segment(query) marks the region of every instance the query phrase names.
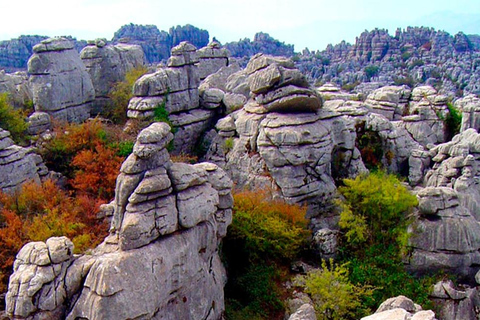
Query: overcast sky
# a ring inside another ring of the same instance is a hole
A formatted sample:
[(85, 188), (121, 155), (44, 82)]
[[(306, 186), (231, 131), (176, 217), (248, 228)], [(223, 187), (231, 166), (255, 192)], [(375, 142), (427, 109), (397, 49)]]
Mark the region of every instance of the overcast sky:
[(295, 50), (300, 51), (304, 48), (323, 50), (329, 43), (335, 44), (343, 40), (353, 43), (358, 35), (365, 30), (370, 30), (376, 27), (388, 29), (392, 35), (397, 27), (418, 26), (427, 26), (446, 31), (452, 34), (462, 31), (468, 34), (480, 34), (480, 0), (403, 0), (399, 1), (377, 0), (240, 0), (236, 1), (224, 0), (184, 0), (180, 1), (146, 0), (23, 0), (11, 1), (1, 0), (0, 7), (0, 41), (17, 37), (23, 34), (34, 34), (51, 36), (68, 35), (87, 40), (100, 37), (111, 39), (115, 31), (125, 24), (154, 24), (161, 30), (167, 30), (172, 26), (190, 24), (209, 31), (210, 37), (214, 36), (223, 43), (246, 38), (252, 39), (256, 32), (263, 31), (284, 42), (295, 45)]

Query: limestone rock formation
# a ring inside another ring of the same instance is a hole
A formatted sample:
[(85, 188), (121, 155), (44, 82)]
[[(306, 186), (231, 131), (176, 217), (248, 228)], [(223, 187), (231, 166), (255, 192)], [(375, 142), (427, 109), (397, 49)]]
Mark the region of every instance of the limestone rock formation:
[(95, 94), (91, 79), (72, 42), (64, 38), (51, 38), (43, 41), (33, 48), (34, 53), (29, 60), (28, 65), (28, 71), (30, 75), (29, 82), (32, 89), (34, 106), (36, 111), (42, 111), (47, 113), (57, 119), (72, 122), (80, 122), (86, 120), (90, 115), (91, 102), (93, 101)]
[(462, 132), (470, 128), (472, 128), (478, 131), (480, 130), (480, 98), (474, 95), (469, 95), (455, 101), (455, 107), (462, 112), (462, 121), (460, 131)]
[(294, 52), (294, 46), (285, 43), (280, 41), (273, 38), (267, 33), (260, 32), (255, 35), (253, 41), (247, 38), (234, 42), (226, 43), (225, 46), (231, 53), (233, 57), (247, 57), (249, 58), (256, 54), (261, 53), (278, 56), (285, 56), (289, 57), (293, 56)]
[(478, 295), (478, 288), (462, 287), (464, 288), (455, 287), (451, 280), (444, 280), (435, 284), (431, 295), (433, 301), (438, 308), (438, 318), (444, 320), (474, 320), (478, 319), (476, 310), (479, 306)]
[(108, 205), (114, 212), (110, 236), (89, 255), (72, 255), (73, 246), (67, 238), (50, 238), (46, 243), (36, 242), (25, 245), (17, 256), (13, 275), (10, 280), (6, 303), (8, 315), (19, 319), (96, 319), (220, 319), (224, 311), (223, 287), (227, 278), (218, 254), (218, 246), (231, 222), (233, 199), (231, 195), (232, 182), (218, 166), (210, 163), (191, 165), (171, 162), (166, 147), (173, 137), (168, 125), (164, 123), (154, 123), (139, 133), (132, 153), (123, 164), (118, 177), (114, 201)]
[(311, 82), (332, 83), (337, 85), (351, 88), (367, 94), (381, 86), (405, 84), (412, 88), (421, 85), (435, 86), (440, 93), (453, 97), (460, 97), (465, 93), (480, 94), (480, 73), (475, 63), (480, 56), (480, 50), (462, 33), (453, 36), (445, 32), (423, 27), (409, 27), (405, 29), (398, 29), (392, 37), (387, 30), (377, 29), (363, 32), (356, 40), (354, 44), (342, 42), (336, 45), (330, 45), (323, 51), (312, 51), (304, 50), (297, 58), (297, 67), (304, 73)]
[(477, 161), (478, 143), (480, 136), (474, 129), (469, 129), (454, 137), (452, 141), (436, 146), (430, 150), (433, 163), (433, 168), (426, 173), (424, 181), (426, 188), (419, 190), (417, 194), (419, 201), (419, 213), (417, 221), (411, 226), (413, 234), (411, 241), (413, 249), (412, 257), (409, 262), (409, 266), (413, 271), (420, 272), (435, 270), (445, 270), (450, 271), (467, 279), (472, 279), (477, 271), (480, 257), (480, 224), (479, 220), (480, 189), (478, 183)]
[(216, 111), (209, 108), (200, 108), (199, 95), (199, 89), (200, 79), (198, 75), (198, 65), (199, 60), (196, 48), (187, 42), (183, 42), (172, 49), (172, 55), (168, 61), (168, 67), (159, 68), (155, 73), (142, 76), (135, 84), (133, 89), (134, 97), (130, 100), (127, 114), (130, 119), (150, 119), (154, 117), (156, 108), (165, 108), (169, 115), (169, 119), (175, 129), (174, 147), (175, 153), (188, 153), (193, 151), (202, 133), (207, 130)]
[(13, 192), (19, 188), (23, 183), (31, 180), (39, 182), (41, 177), (46, 175), (48, 171), (43, 162), (42, 158), (28, 149), (14, 144), (10, 137), (10, 133), (7, 131), (0, 128), (0, 189), (4, 192)]
[(200, 80), (204, 79), (209, 75), (213, 74), (219, 70), (220, 68), (228, 66), (229, 63), (228, 58), (231, 55), (227, 49), (221, 47), (220, 43), (213, 41), (206, 46), (199, 49), (198, 52), (199, 61), (198, 68), (198, 72)]
[(24, 72), (16, 72), (12, 74), (7, 73), (6, 74), (4, 70), (0, 70), (0, 93), (8, 93), (11, 102), (14, 108), (22, 108), (33, 100), (32, 93), (31, 89), (28, 83), (28, 75)]
[(27, 62), (33, 51), (34, 44), (35, 45), (48, 38), (49, 37), (43, 36), (20, 36), (19, 38), (8, 40), (0, 41), (0, 69), (3, 69), (8, 72), (14, 72), (20, 70), (25, 70), (27, 67)]
[(116, 82), (123, 81), (127, 72), (133, 69), (145, 65), (145, 56), (140, 46), (124, 44), (108, 45), (106, 40), (101, 39), (97, 39), (86, 46), (80, 53), (80, 57), (85, 65), (90, 76), (95, 90), (95, 100), (92, 106), (92, 114), (99, 114), (102, 110), (109, 102), (108, 93)]
[(313, 306), (309, 304), (304, 304), (294, 312), (288, 319), (289, 320), (313, 320), (317, 319)]
[[(355, 133), (354, 122), (348, 120), (338, 113), (322, 109), (320, 99), (297, 70), (292, 68), (292, 63), (289, 59), (272, 57), (259, 54), (252, 58), (244, 72), (243, 82), (247, 83), (251, 91), (250, 98), (241, 109), (232, 112), (226, 117), (218, 121), (216, 127), (218, 132), (207, 154), (207, 158), (225, 168), (239, 187), (270, 187), (290, 203), (308, 202), (316, 216), (321, 210), (318, 206), (332, 197), (336, 189), (332, 169), (335, 162), (339, 161), (338, 165), (345, 168), (345, 176), (352, 176), (366, 170), (361, 160), (359, 151), (355, 146)], [(231, 87), (239, 87), (227, 85), (238, 72), (229, 76), (225, 89), (228, 94)], [(328, 221), (323, 227), (330, 227)]]

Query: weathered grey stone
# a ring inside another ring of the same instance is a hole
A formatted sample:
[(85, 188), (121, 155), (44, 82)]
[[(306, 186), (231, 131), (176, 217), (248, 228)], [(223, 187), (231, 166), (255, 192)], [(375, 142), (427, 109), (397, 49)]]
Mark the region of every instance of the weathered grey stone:
[(80, 53), (80, 57), (85, 65), (87, 70), (90, 75), (95, 91), (95, 100), (92, 107), (92, 114), (98, 114), (102, 112), (103, 108), (111, 102), (108, 94), (115, 83), (123, 81), (127, 72), (133, 69), (144, 65), (146, 60), (141, 46), (126, 44), (106, 45), (105, 41), (98, 39), (93, 43), (84, 47)]
[(91, 79), (77, 52), (73, 49), (73, 45), (69, 40), (62, 38), (44, 40), (34, 48), (34, 53), (31, 57), (28, 63), (28, 71), (30, 75), (29, 81), (33, 94), (33, 100), (36, 111), (42, 111), (46, 112), (56, 119), (72, 122), (80, 122), (86, 120), (90, 115), (91, 102), (93, 101), (95, 94)]
[(411, 314), (409, 313), (405, 310), (400, 308), (395, 308), (397, 309), (393, 309), (374, 314), (366, 317), (361, 318), (361, 320), (407, 320), (411, 318)]
[(317, 318), (313, 306), (309, 304), (304, 304), (299, 308), (287, 319), (292, 320), (316, 320)]
[(210, 75), (213, 74), (223, 67), (225, 67), (229, 64), (228, 58), (230, 55), (229, 51), (221, 46), (218, 42), (212, 41), (205, 47), (201, 48), (197, 51), (199, 58), (198, 71), (200, 80), (206, 79), (205, 78)]
[(376, 313), (379, 313), (385, 311), (394, 309), (399, 308), (403, 309), (411, 313), (415, 313), (416, 309), (413, 301), (410, 299), (402, 295), (392, 298), (390, 298), (383, 302), (382, 303), (377, 310)]
[(68, 260), (73, 257), (73, 249), (74, 247), (72, 242), (68, 238), (64, 237), (52, 237), (47, 240), (46, 243), (51, 261), (54, 265)]
[(44, 112), (35, 112), (29, 116), (27, 120), (29, 125), (27, 130), (29, 134), (34, 135), (38, 135), (50, 129), (52, 125), (51, 121), (50, 116), (48, 113)]

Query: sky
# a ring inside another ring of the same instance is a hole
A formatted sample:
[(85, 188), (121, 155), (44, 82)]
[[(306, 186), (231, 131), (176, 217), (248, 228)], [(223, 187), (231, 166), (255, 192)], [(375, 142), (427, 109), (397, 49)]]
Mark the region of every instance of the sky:
[(294, 45), (297, 52), (307, 47), (311, 50), (323, 50), (330, 43), (335, 44), (344, 40), (351, 43), (364, 31), (376, 28), (387, 29), (393, 35), (397, 27), (404, 28), (408, 26), (426, 26), (446, 31), (453, 35), (460, 31), (469, 34), (480, 34), (480, 0), (381, 0), (243, 0), (234, 1), (226, 0), (183, 0), (179, 2), (171, 0), (23, 0), (10, 1), (1, 0), (0, 5), (0, 40), (6, 40), (20, 36), (33, 34), (51, 36), (70, 35), (79, 39), (112, 38), (115, 31), (125, 24), (154, 24), (161, 30), (168, 30), (171, 26), (190, 24), (209, 31), (210, 37), (214, 36), (222, 43), (248, 38), (253, 39), (255, 33), (262, 31), (283, 42)]

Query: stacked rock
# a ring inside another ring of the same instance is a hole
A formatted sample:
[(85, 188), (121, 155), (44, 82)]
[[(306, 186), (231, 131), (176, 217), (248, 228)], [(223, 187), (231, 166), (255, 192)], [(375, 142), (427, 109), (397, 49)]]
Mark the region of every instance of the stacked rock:
[(414, 320), (435, 320), (437, 319), (434, 312), (430, 310), (422, 310), (422, 307), (420, 305), (416, 304), (410, 299), (401, 295), (396, 297), (388, 299), (382, 303), (374, 314), (366, 317), (361, 318), (361, 320), (403, 320), (407, 319)]
[(7, 73), (3, 70), (0, 70), (0, 93), (8, 93), (10, 100), (15, 108), (21, 108), (25, 106), (28, 102), (32, 101), (32, 94), (31, 89), (28, 83), (28, 75), (24, 72), (16, 72), (12, 74)]
[(218, 121), (216, 128), (218, 132), (207, 154), (207, 158), (224, 167), (239, 187), (269, 187), (290, 203), (308, 202), (314, 212), (317, 208), (317, 204), (323, 203), (333, 195), (336, 189), (331, 169), (334, 159), (342, 159), (346, 175), (354, 175), (365, 171), (359, 152), (355, 147), (355, 131), (353, 122), (344, 121), (341, 114), (321, 109), (322, 103), (315, 90), (309, 86), (306, 80), (298, 70), (293, 68), (293, 63), (285, 58), (268, 56), (259, 53), (251, 59), (244, 71), (232, 73), (223, 88), (230, 94), (229, 88), (240, 88), (246, 85), (251, 91), (250, 98), (241, 109), (232, 112), (226, 117)]
[(175, 129), (174, 147), (175, 153), (188, 153), (193, 150), (200, 136), (209, 126), (215, 110), (199, 109), (199, 93), (198, 89), (200, 81), (198, 74), (197, 65), (199, 61), (195, 47), (187, 42), (183, 42), (172, 49), (172, 55), (168, 61), (168, 67), (159, 68), (155, 73), (145, 75), (135, 82), (133, 92), (134, 96), (129, 103), (127, 115), (129, 119), (144, 119), (153, 118), (156, 110), (163, 107), (168, 112), (170, 121)]
[(466, 207), (462, 205), (457, 192), (453, 188), (443, 187), (427, 187), (416, 193), (419, 200), (419, 216), (411, 226), (412, 236), (410, 240), (413, 251), (408, 266), (412, 271), (420, 273), (429, 272), (436, 270), (447, 270), (467, 278), (473, 278), (478, 269), (477, 265), (480, 263), (480, 224)]
[(123, 81), (127, 72), (133, 69), (145, 65), (145, 57), (142, 48), (137, 45), (123, 44), (109, 45), (105, 39), (99, 39), (90, 42), (80, 53), (80, 57), (85, 65), (90, 76), (95, 90), (95, 98), (91, 110), (94, 115), (101, 113), (105, 106), (110, 103), (110, 99), (108, 95), (113, 85), (117, 82)]
[[(123, 164), (117, 182), (114, 201), (108, 205), (113, 210), (113, 217), (110, 236), (89, 255), (71, 257), (73, 249), (69, 240), (55, 246), (55, 252), (64, 252), (63, 259), (54, 259), (55, 254), (50, 253), (50, 242), (60, 242), (52, 238), (45, 243), (30, 243), (23, 248), (17, 258), (7, 297), (7, 312), (10, 317), (33, 319), (42, 318), (55, 319), (155, 319), (159, 314), (168, 319), (220, 319), (224, 311), (223, 287), (226, 281), (226, 275), (218, 253), (220, 240), (225, 236), (232, 217), (233, 198), (231, 194), (232, 182), (223, 170), (211, 163), (203, 163), (192, 165), (171, 162), (166, 147), (173, 137), (169, 126), (164, 123), (154, 123), (139, 133), (132, 153)], [(45, 252), (46, 259), (36, 251)], [(36, 247), (35, 254), (29, 253)], [(49, 299), (43, 296), (48, 292)]]
[(382, 115), (386, 117), (389, 121), (396, 120), (400, 120), (407, 110), (406, 109), (408, 106), (408, 102), (411, 94), (411, 90), (406, 86), (386, 86), (375, 90), (367, 96), (367, 100), (365, 102), (371, 109), (373, 113), (377, 113)]
[(230, 55), (229, 51), (221, 46), (221, 44), (215, 41), (211, 41), (206, 47), (201, 48), (197, 51), (199, 60), (198, 68), (198, 72), (200, 80), (204, 80), (207, 76), (216, 72), (221, 68), (229, 65), (229, 61), (228, 59)]
[(480, 99), (475, 95), (469, 95), (460, 99), (455, 102), (455, 107), (462, 112), (462, 121), (460, 131), (462, 132), (470, 128), (472, 128), (478, 131), (480, 130)]
[(34, 312), (37, 319), (60, 319), (61, 315), (65, 312), (66, 306), (64, 302), (67, 292), (71, 290), (71, 282), (66, 280), (66, 276), (67, 270), (73, 261), (73, 244), (67, 237), (53, 237), (44, 242), (31, 242), (25, 245), (18, 253), (15, 260), (14, 269), (14, 273), (9, 281), (9, 290), (6, 296), (6, 310), (7, 314), (14, 315), (18, 318), (25, 319), (33, 319), (31, 316)]
[(56, 119), (71, 122), (82, 122), (90, 117), (91, 102), (94, 100), (95, 93), (91, 79), (72, 42), (64, 38), (53, 38), (44, 40), (33, 48), (34, 53), (28, 61), (29, 82), (33, 93), (33, 100), (36, 111), (43, 111), (49, 114)]
[(408, 108), (408, 116), (402, 117), (402, 121), (396, 124), (403, 127), (410, 133), (414, 139), (422, 145), (435, 144), (446, 142), (445, 120), (449, 112), (447, 105), (447, 97), (443, 95), (439, 95), (433, 87), (427, 86), (422, 86), (413, 89), (411, 99)]
[(23, 183), (32, 180), (36, 182), (40, 182), (40, 177), (47, 174), (48, 170), (43, 163), (42, 159), (39, 155), (32, 153), (27, 149), (17, 145), (11, 140), (9, 132), (0, 128), (0, 189), (4, 192), (13, 192), (19, 188)]

